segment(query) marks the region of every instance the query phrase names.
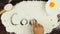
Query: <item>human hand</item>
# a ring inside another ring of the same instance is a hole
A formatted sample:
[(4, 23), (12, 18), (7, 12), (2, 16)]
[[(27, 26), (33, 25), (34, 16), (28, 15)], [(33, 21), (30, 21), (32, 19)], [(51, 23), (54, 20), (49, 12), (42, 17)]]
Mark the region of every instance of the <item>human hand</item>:
[(33, 25), (33, 30), (34, 34), (44, 34), (44, 29), (42, 25), (40, 24), (37, 23), (39, 22), (35, 22)]

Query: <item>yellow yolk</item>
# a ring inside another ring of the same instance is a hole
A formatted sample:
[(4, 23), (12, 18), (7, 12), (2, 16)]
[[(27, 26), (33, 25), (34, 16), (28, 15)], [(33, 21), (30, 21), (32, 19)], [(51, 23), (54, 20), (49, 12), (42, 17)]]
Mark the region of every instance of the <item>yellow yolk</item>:
[(52, 0), (49, 2), (49, 6), (51, 10), (55, 10), (59, 9), (60, 5), (59, 6), (60, 2), (57, 0)]
[(50, 7), (54, 7), (55, 3), (54, 2), (50, 2)]

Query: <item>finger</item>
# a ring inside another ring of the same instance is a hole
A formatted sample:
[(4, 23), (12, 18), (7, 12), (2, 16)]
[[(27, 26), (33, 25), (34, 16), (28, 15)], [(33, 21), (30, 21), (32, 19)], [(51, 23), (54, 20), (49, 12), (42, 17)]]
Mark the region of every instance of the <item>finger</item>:
[(31, 25), (36, 26), (37, 24), (37, 20), (36, 19), (32, 19), (31, 21), (33, 24)]
[(44, 29), (43, 25), (39, 24), (38, 23), (38, 28), (43, 28)]
[(44, 27), (40, 24), (38, 24), (39, 27)]
[(36, 31), (38, 27), (37, 28), (37, 23), (34, 23), (33, 26), (33, 31)]
[(35, 20), (33, 20), (33, 25), (37, 24), (37, 21)]
[(34, 24), (33, 22), (33, 27), (36, 28), (38, 27), (38, 23), (36, 21)]

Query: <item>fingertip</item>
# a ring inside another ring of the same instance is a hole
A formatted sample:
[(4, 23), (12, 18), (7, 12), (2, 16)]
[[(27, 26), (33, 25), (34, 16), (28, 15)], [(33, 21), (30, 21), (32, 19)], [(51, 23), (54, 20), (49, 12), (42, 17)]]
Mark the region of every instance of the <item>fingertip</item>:
[(43, 25), (39, 24), (38, 25), (38, 26), (43, 28)]

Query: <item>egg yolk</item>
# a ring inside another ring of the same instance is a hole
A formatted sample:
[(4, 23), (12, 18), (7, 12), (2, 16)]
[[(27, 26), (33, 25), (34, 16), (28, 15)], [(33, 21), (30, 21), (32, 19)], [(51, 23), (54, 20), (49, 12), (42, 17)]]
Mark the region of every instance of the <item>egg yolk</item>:
[(50, 7), (54, 7), (55, 3), (54, 2), (50, 2)]

